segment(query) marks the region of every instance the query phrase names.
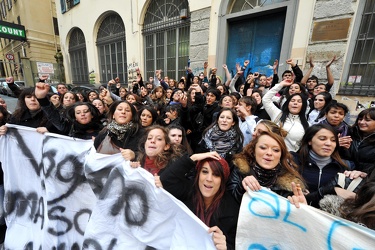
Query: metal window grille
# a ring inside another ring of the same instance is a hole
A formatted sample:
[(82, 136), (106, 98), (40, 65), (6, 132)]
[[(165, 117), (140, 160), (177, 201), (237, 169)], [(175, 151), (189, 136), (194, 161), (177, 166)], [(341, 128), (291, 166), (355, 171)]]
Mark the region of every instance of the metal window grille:
[(69, 42), (69, 47), (70, 61), (72, 76), (72, 82), (76, 84), (77, 83), (89, 83), (89, 75), (87, 57), (85, 38), (83, 33), (79, 28), (75, 28), (72, 33)]
[(369, 96), (375, 96), (375, 20), (375, 1), (367, 0), (364, 9), (361, 20), (352, 58), (351, 61), (348, 74), (342, 86), (340, 87), (339, 94)]
[(187, 65), (189, 57), (190, 23), (190, 17), (188, 1), (174, 0), (155, 0), (150, 3), (146, 13), (142, 32), (144, 36), (145, 50), (145, 67), (146, 77), (154, 76), (155, 69), (162, 69), (164, 74), (172, 78), (176, 79), (186, 74), (184, 69)]
[(119, 77), (121, 81), (126, 81), (128, 77), (127, 69), (127, 65), (125, 27), (123, 22), (120, 16), (116, 14), (113, 14), (105, 18), (105, 19), (100, 26), (97, 37), (97, 44), (98, 48), (100, 69), (101, 81), (103, 84), (114, 78)]

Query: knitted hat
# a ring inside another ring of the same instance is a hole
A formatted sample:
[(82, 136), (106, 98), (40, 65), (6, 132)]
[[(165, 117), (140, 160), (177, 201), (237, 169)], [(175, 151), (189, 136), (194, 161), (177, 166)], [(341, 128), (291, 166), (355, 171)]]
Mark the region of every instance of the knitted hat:
[(199, 174), (199, 172), (202, 167), (204, 162), (209, 161), (214, 161), (218, 162), (221, 166), (223, 171), (224, 177), (224, 182), (228, 182), (227, 181), (229, 178), (230, 172), (230, 168), (227, 162), (224, 158), (222, 158), (221, 156), (219, 160), (207, 159), (199, 161), (198, 162), (196, 166), (197, 167), (197, 171)]
[(208, 93), (211, 93), (216, 96), (216, 98), (217, 102), (220, 98), (220, 91), (215, 88), (208, 88), (206, 92), (206, 96)]

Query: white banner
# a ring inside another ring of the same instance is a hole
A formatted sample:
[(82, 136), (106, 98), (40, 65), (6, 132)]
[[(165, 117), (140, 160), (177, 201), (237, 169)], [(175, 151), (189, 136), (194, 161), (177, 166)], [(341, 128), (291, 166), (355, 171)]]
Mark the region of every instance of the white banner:
[(93, 141), (76, 140), (68, 137), (50, 134), (43, 135), (38, 133), (32, 128), (9, 125), (7, 134), (0, 137), (0, 158), (4, 173), (5, 200), (4, 198), (5, 218), (8, 227), (5, 242), (5, 249), (81, 249), (84, 231), (96, 199), (94, 194), (84, 176), (84, 167), (85, 155), (89, 153)]
[(243, 196), (240, 211), (236, 239), (236, 249), (240, 250), (245, 249), (247, 250), (252, 249), (262, 250), (273, 249), (277, 250), (292, 249), (374, 249), (375, 239), (375, 231), (366, 228), (354, 223), (339, 218), (307, 205), (303, 205), (298, 209), (294, 206), (286, 199), (263, 187), (260, 191), (256, 192), (250, 191)]
[[(32, 128), (10, 125), (6, 136), (0, 136), (0, 159), (2, 163), (4, 174), (5, 198), (4, 204), (6, 220), (8, 228), (5, 241), (5, 249), (147, 249), (193, 249), (215, 249), (211, 237), (207, 232), (208, 228), (187, 207), (164, 190), (155, 187), (152, 175), (142, 168), (132, 169), (119, 154), (113, 156), (97, 154), (93, 148), (91, 140), (81, 140), (53, 134), (39, 134)], [(87, 159), (87, 169), (88, 182), (84, 174), (84, 163)]]
[(142, 168), (131, 168), (128, 162), (125, 162), (120, 154), (113, 156), (98, 154), (93, 149), (89, 157), (88, 155), (85, 171), (92, 186), (99, 199), (94, 209), (85, 233), (84, 249), (192, 249), (215, 249), (212, 238), (208, 233), (208, 227), (188, 209), (185, 205), (163, 189), (155, 187), (154, 176)]

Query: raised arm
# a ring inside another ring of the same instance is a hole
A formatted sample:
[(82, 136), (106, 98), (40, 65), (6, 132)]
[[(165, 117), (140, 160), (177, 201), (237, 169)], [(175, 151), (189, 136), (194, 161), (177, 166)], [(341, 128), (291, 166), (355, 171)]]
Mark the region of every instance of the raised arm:
[(311, 58), (310, 56), (309, 61), (310, 67), (303, 77), (301, 81), (302, 84), (306, 86), (307, 81), (311, 74), (314, 68), (314, 64), (312, 56)]
[(230, 86), (231, 81), (232, 77), (230, 73), (226, 64), (222, 64), (224, 65), (222, 66), (224, 70), (226, 75), (226, 79), (227, 79), (225, 83), (225, 87), (226, 85), (227, 87)]
[(288, 82), (289, 81), (283, 81), (279, 83), (281, 84), (276, 84), (275, 87), (272, 88), (263, 96), (262, 101), (264, 107), (273, 122), (277, 118), (282, 111), (273, 103), (272, 98), (274, 96), (284, 87), (289, 86), (293, 83), (292, 81)]
[(327, 92), (330, 90), (334, 83), (334, 77), (333, 75), (330, 67), (333, 62), (336, 61), (336, 56), (334, 56), (326, 65), (327, 80), (327, 84), (326, 88)]

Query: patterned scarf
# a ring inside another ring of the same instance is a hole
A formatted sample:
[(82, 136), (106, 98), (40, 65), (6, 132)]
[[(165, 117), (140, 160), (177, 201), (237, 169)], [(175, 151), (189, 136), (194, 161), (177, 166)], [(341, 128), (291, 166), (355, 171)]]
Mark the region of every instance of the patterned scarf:
[(343, 121), (343, 123), (342, 121), (339, 125), (335, 126), (332, 126), (332, 125), (328, 123), (327, 119), (326, 119), (321, 122), (323, 124), (327, 124), (331, 125), (334, 129), (339, 135), (339, 137), (347, 136), (348, 135), (349, 125)]
[(238, 142), (236, 141), (237, 137), (237, 133), (233, 127), (227, 131), (222, 131), (216, 123), (212, 128), (208, 130), (206, 134), (204, 136), (204, 140), (208, 149), (212, 152), (212, 151), (216, 151), (219, 155), (225, 158), (226, 154), (230, 152), (237, 153), (238, 147)]
[(113, 134), (117, 136), (117, 140), (121, 141), (125, 136), (128, 131), (132, 132), (131, 131), (135, 128), (131, 120), (128, 124), (119, 124), (114, 120), (113, 120), (107, 125), (107, 129)]
[(265, 169), (255, 164), (252, 169), (254, 171), (256, 179), (257, 179), (260, 185), (266, 187), (270, 187), (274, 185), (275, 184), (279, 174), (281, 171), (281, 165), (279, 164), (273, 169)]

